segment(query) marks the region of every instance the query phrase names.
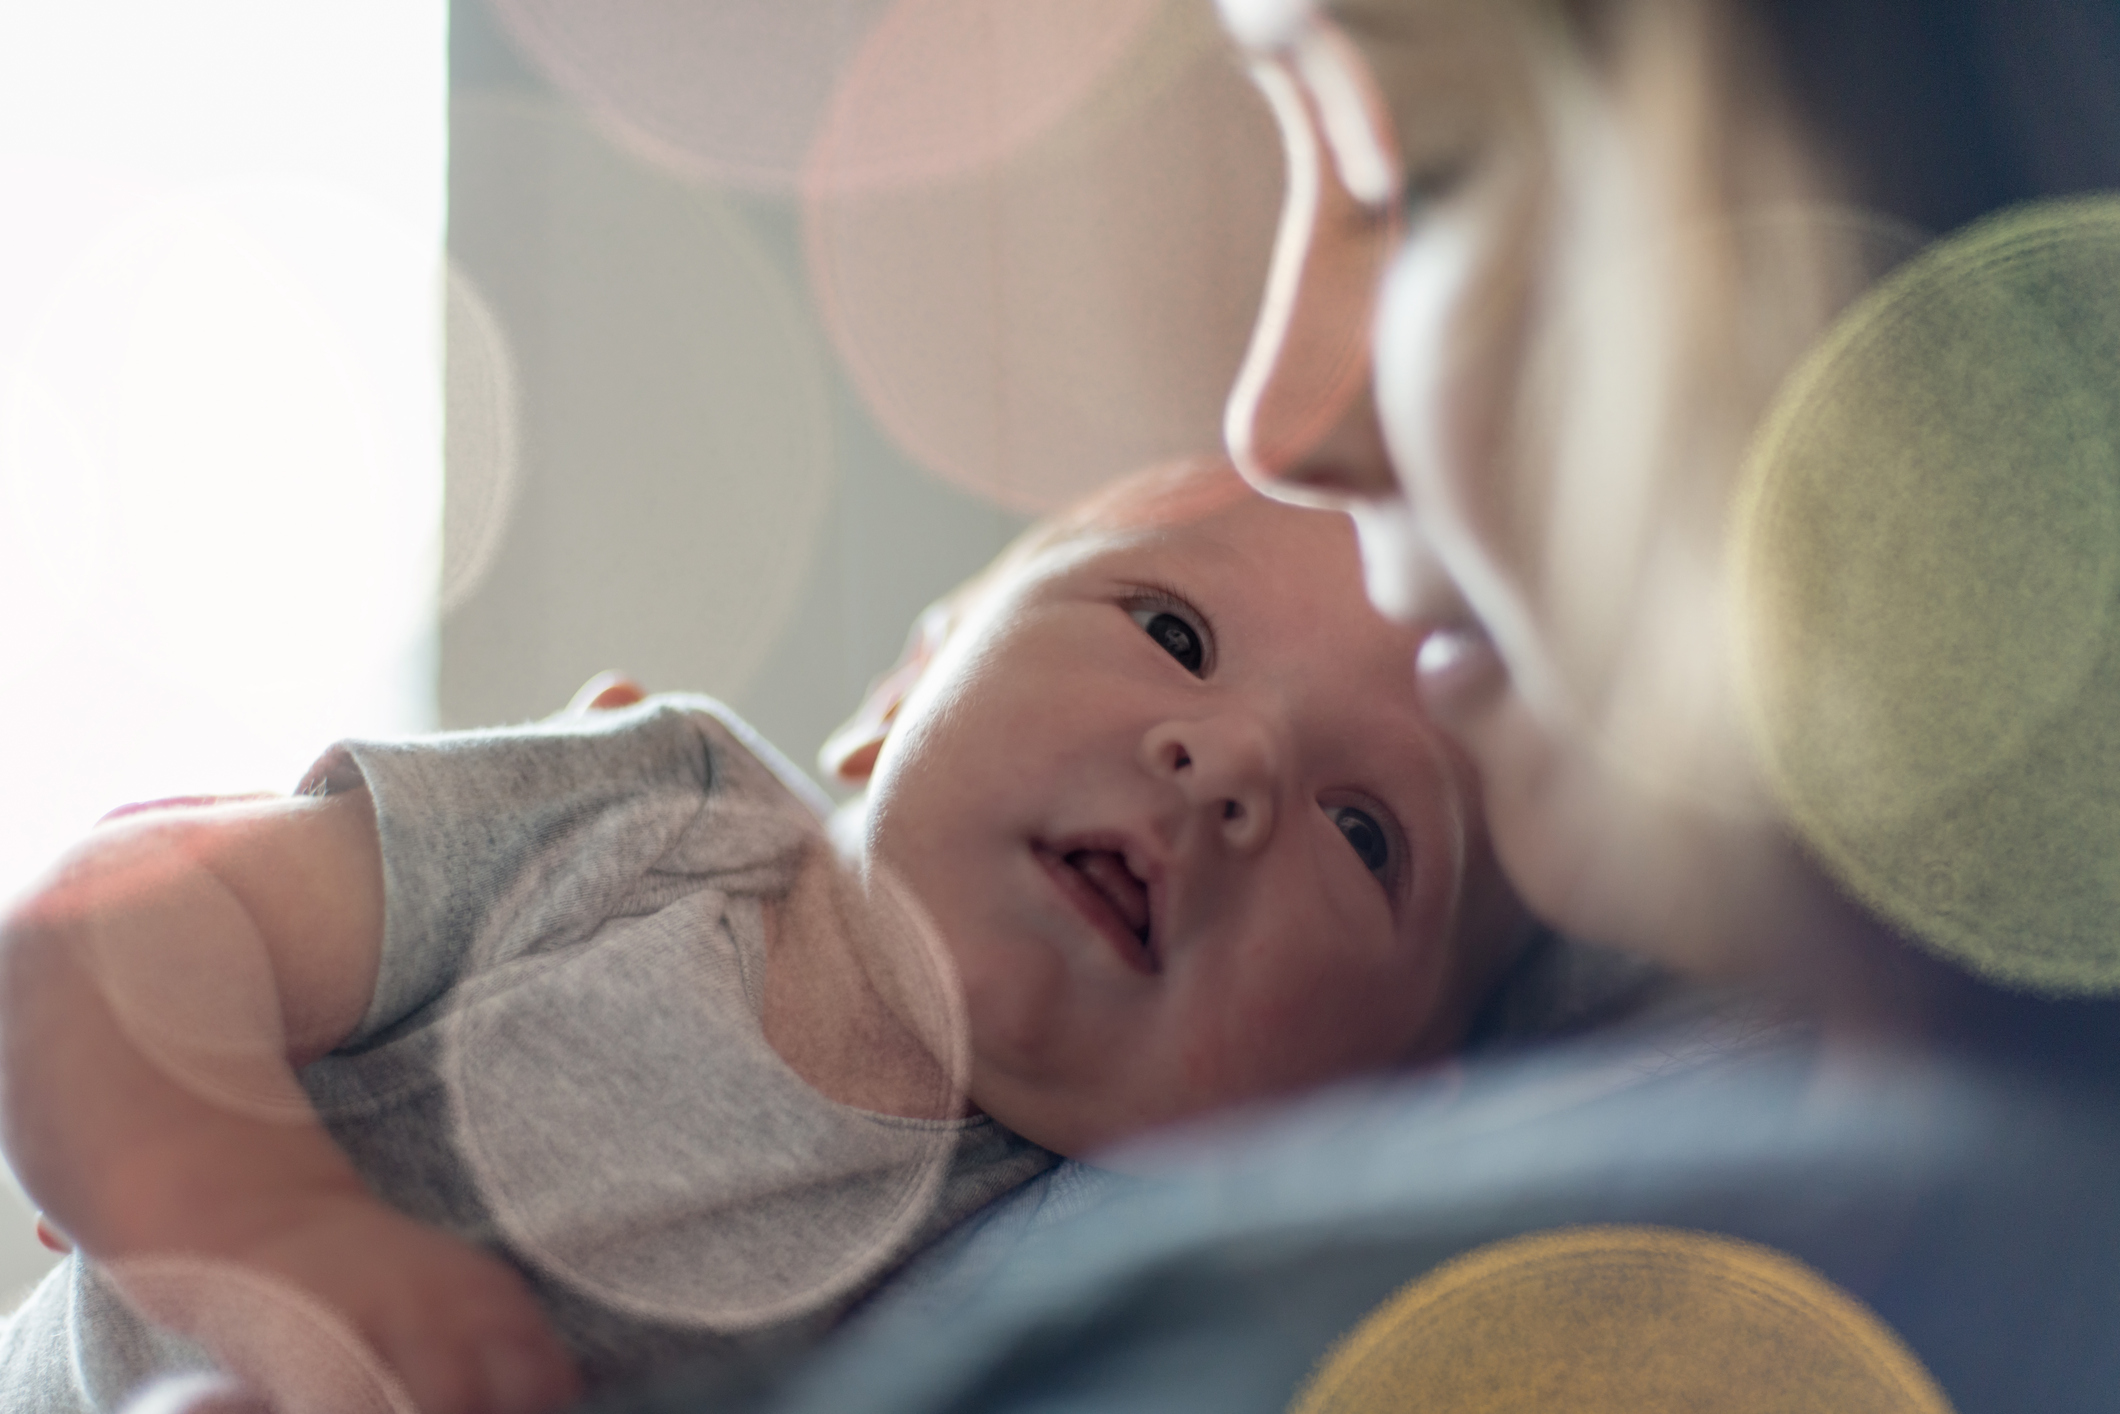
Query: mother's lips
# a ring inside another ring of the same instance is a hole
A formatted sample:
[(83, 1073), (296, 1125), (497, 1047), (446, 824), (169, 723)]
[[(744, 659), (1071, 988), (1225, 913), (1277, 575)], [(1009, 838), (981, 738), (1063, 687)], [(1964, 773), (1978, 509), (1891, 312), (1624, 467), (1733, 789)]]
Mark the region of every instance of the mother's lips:
[(1160, 971), (1160, 963), (1153, 946), (1152, 905), (1147, 885), (1134, 874), (1118, 851), (1098, 848), (1075, 848), (1064, 853), (1039, 845), (1035, 853), (1076, 908), (1108, 940), (1131, 967), (1152, 974)]

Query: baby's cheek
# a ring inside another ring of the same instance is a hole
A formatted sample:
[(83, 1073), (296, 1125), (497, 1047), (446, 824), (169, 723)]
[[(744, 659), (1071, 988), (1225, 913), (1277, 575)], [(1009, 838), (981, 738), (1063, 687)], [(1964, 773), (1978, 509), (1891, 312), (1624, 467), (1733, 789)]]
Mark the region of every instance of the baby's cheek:
[(1249, 993), (1231, 984), (1233, 968), (1208, 974), (1165, 973), (1159, 1014), (1142, 1019), (1133, 1055), (1132, 1082), (1167, 1116), (1180, 1119), (1271, 1092), (1285, 1037), (1286, 1002), (1267, 994)]
[(1352, 1001), (1348, 991), (1328, 984), (1337, 980), (1312, 969), (1263, 980), (1269, 983), (1228, 1000), (1215, 1026), (1198, 1028), (1185, 1056), (1185, 1086), (1203, 1104), (1227, 1104), (1271, 1097), (1349, 1074), (1363, 1067), (1350, 1052), (1343, 1014)]
[(1063, 1003), (1067, 993), (1064, 962), (1054, 952), (1029, 944), (1006, 945), (969, 937), (947, 940), (963, 990), (972, 1047), (977, 1059), (1018, 1072), (1049, 1072), (1067, 1065), (1071, 1041), (1079, 1044)]
[(1321, 981), (1312, 1003), (1289, 1022), (1291, 1033), (1307, 1037), (1308, 1083), (1319, 1083), (1371, 1073), (1403, 1063), (1434, 1024), (1438, 1004), (1437, 963), (1441, 955), (1437, 941), (1378, 922), (1363, 933), (1342, 934), (1351, 941), (1359, 939)]

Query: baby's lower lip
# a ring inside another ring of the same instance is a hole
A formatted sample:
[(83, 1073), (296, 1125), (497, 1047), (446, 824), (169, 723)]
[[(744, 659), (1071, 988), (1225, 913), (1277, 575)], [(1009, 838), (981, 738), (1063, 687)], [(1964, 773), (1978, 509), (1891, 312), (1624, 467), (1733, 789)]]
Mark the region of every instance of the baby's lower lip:
[(1071, 905), (1110, 945), (1128, 967), (1147, 975), (1155, 975), (1159, 970), (1151, 952), (1132, 931), (1110, 902), (1058, 853), (1043, 845), (1034, 845), (1033, 853)]

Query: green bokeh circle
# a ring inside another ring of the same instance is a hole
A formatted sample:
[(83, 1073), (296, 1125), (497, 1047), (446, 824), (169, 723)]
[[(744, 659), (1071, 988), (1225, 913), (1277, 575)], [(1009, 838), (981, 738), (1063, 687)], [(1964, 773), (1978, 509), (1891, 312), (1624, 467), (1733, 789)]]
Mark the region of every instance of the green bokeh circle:
[(2120, 447), (2120, 199), (2101, 197), (2014, 207), (1934, 246), (1855, 305), (1782, 389), (1752, 448), (1734, 522), (1749, 704), (1771, 780), (1806, 844), (1856, 897), (1933, 950), (2004, 986), (2069, 996), (2120, 992)]

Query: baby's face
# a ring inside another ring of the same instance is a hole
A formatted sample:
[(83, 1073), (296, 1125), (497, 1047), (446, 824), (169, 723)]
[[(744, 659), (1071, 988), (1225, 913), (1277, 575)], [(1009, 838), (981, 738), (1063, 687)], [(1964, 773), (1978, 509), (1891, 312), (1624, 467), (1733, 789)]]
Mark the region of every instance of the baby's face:
[(1366, 604), (1348, 521), (1247, 496), (1190, 524), (1083, 535), (1044, 552), (982, 599), (910, 695), (875, 767), (868, 820), (870, 854), (910, 884), (944, 935), (964, 985), (973, 1051), (972, 1098), (989, 1114), (1050, 1148), (1076, 1153), (1176, 1118), (1446, 1049), (1460, 1034), (1462, 887), (1469, 857), (1486, 860), (1469, 770), (1418, 711), (1410, 677), (1416, 638)]

